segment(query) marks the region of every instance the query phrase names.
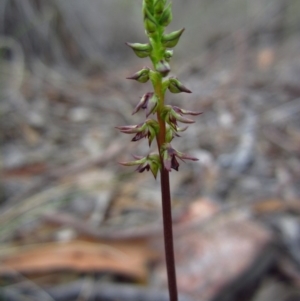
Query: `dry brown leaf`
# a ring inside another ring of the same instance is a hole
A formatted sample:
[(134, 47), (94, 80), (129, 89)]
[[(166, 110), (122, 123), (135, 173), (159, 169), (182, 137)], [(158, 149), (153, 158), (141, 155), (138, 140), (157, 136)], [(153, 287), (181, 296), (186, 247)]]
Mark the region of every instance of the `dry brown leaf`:
[(140, 280), (146, 280), (147, 274), (146, 264), (155, 257), (155, 253), (148, 249), (146, 241), (142, 240), (134, 240), (136, 241), (116, 242), (97, 242), (75, 241), (67, 243), (53, 243), (26, 249), (22, 248), (17, 253), (0, 258), (0, 274), (11, 274), (14, 270), (24, 274), (39, 273), (67, 270), (82, 272), (109, 272), (130, 277), (136, 278)]
[[(253, 262), (257, 259), (271, 240), (271, 234), (261, 226), (251, 221), (245, 219), (242, 215), (237, 214), (235, 215), (227, 215), (209, 222), (207, 227), (199, 227), (180, 235), (175, 243), (176, 266), (179, 292), (186, 293), (199, 300), (211, 300), (230, 284), (249, 268)], [(159, 283), (167, 286), (167, 280), (163, 263), (157, 270), (157, 276)]]
[(14, 178), (18, 178), (29, 177), (44, 174), (47, 170), (47, 165), (43, 162), (35, 162), (37, 163), (32, 163), (12, 168), (3, 170), (2, 172), (2, 176), (7, 179)]
[(272, 213), (280, 211), (284, 211), (287, 207), (287, 205), (285, 201), (278, 199), (268, 199), (266, 200), (262, 200), (262, 201), (255, 204), (254, 203), (253, 209), (255, 213), (260, 214)]
[(293, 211), (298, 212), (300, 211), (300, 204), (299, 200), (287, 200), (272, 198), (270, 199), (264, 199), (257, 202), (252, 206), (252, 210), (257, 214), (270, 214), (289, 210)]
[(257, 64), (260, 70), (266, 70), (268, 69), (274, 64), (275, 58), (275, 51), (273, 48), (269, 47), (260, 50), (257, 56)]
[(40, 141), (41, 137), (41, 136), (38, 131), (34, 129), (34, 128), (27, 124), (23, 124), (22, 129), (24, 136), (27, 142), (32, 146), (34, 146)]
[(216, 203), (214, 203), (208, 199), (204, 198), (200, 198), (191, 203), (182, 217), (180, 218), (179, 222), (182, 223), (186, 223), (194, 221), (192, 220), (197, 220), (198, 222), (203, 221), (211, 217), (215, 214), (220, 210)]

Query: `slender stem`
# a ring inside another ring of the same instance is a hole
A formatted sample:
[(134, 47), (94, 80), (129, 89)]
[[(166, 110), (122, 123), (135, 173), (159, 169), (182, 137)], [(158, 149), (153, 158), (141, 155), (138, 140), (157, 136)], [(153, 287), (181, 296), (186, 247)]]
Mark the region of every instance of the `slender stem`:
[(173, 241), (172, 218), (171, 207), (170, 186), (169, 181), (169, 172), (163, 167), (161, 170), (161, 181), (162, 203), (163, 220), (164, 232), (165, 254), (166, 260), (168, 283), (170, 301), (177, 301), (178, 299), (175, 264), (174, 250)]
[[(161, 183), (162, 205), (164, 236), (165, 255), (167, 272), (170, 301), (177, 301), (178, 297), (176, 277), (175, 261), (173, 240), (172, 219), (171, 197), (170, 192), (169, 173), (164, 167), (163, 163), (163, 159), (161, 156), (161, 163), (162, 167), (160, 172), (161, 176)], [(166, 131), (166, 126), (165, 121), (161, 119), (160, 113), (164, 106), (164, 94), (162, 90), (162, 80), (161, 78), (155, 87), (155, 91), (159, 99), (159, 102), (157, 114), (157, 118), (160, 126), (160, 130), (157, 138), (157, 142), (159, 151), (160, 151), (162, 144), (165, 143)]]

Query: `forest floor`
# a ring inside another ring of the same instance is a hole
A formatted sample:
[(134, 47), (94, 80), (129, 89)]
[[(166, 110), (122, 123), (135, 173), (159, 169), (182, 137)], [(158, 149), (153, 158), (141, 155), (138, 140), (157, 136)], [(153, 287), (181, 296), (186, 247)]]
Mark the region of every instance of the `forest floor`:
[[(131, 159), (131, 154), (145, 154), (149, 152), (146, 141), (130, 142), (130, 136), (120, 135), (114, 126), (139, 123), (143, 118), (139, 115), (130, 116), (134, 106), (150, 86), (124, 80), (144, 65), (124, 67), (87, 76), (67, 69), (51, 68), (37, 61), (24, 74), (20, 90), (8, 90), (5, 101), (0, 103), (1, 174), (0, 193), (0, 300), (82, 300), (163, 301), (168, 299), (162, 241), (160, 185), (149, 173), (137, 174), (133, 169), (120, 166), (118, 162)], [(224, 51), (224, 45), (220, 44), (183, 65), (174, 65), (174, 73), (193, 93), (189, 95), (167, 96), (167, 101), (187, 109), (203, 111), (194, 124), (173, 143), (180, 149), (200, 159), (194, 164), (182, 163), (179, 172), (173, 171), (171, 177), (178, 285), (182, 300), (208, 300), (291, 301), (300, 299), (300, 118), (300, 40), (298, 36), (283, 43), (260, 47), (250, 47), (244, 42), (237, 43), (233, 53)]]

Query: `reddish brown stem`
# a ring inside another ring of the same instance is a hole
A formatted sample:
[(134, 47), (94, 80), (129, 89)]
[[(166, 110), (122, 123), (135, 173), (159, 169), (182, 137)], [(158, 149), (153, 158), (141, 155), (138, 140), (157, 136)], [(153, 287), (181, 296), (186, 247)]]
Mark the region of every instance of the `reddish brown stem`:
[[(165, 253), (168, 282), (170, 301), (177, 301), (178, 297), (176, 277), (175, 261), (174, 250), (173, 235), (172, 224), (172, 218), (171, 197), (170, 193), (169, 172), (164, 168), (163, 159), (161, 156), (161, 163), (162, 167), (160, 172), (161, 176), (161, 183), (162, 205), (164, 236)], [(160, 130), (157, 138), (158, 150), (161, 151), (161, 146), (165, 143), (166, 131), (166, 126), (165, 122), (161, 117), (161, 111), (164, 106), (164, 94), (162, 90), (162, 78), (155, 87), (155, 91), (159, 98), (159, 103), (157, 113), (157, 118), (160, 126)]]
[[(160, 158), (162, 167), (160, 172), (160, 176), (162, 207), (163, 220), (164, 230), (164, 237), (165, 251), (167, 271), (169, 292), (170, 297), (170, 301), (177, 301), (178, 299), (177, 287), (176, 278), (175, 259), (174, 252), (173, 233), (172, 222), (172, 213), (171, 198), (170, 187), (169, 172), (164, 168), (163, 159), (162, 157)], [(157, 139), (157, 146), (160, 151), (161, 147), (165, 142), (166, 132), (166, 125), (165, 121), (161, 118), (160, 114), (162, 109), (164, 105), (164, 95), (162, 92), (161, 81), (156, 87), (156, 93), (158, 94), (160, 101), (159, 106), (157, 112), (157, 118), (160, 126), (160, 130)]]
[(170, 191), (169, 176), (169, 172), (162, 166), (161, 173), (161, 181), (162, 203), (163, 220), (164, 232), (164, 236), (165, 252), (168, 282), (169, 293), (170, 297), (170, 301), (177, 301), (178, 299), (175, 264), (174, 250), (173, 239), (172, 220), (171, 201)]

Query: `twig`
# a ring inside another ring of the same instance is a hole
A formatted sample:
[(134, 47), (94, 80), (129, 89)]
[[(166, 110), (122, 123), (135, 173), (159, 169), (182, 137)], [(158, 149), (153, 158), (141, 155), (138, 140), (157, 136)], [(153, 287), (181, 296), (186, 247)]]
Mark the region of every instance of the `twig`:
[[(95, 283), (95, 284), (90, 296), (95, 299), (101, 301), (101, 300), (110, 301), (120, 300), (125, 301), (168, 301), (169, 299), (168, 291), (155, 289), (138, 287), (139, 286), (128, 285), (124, 285), (105, 283)], [(84, 284), (82, 281), (79, 281), (48, 290), (48, 293), (57, 301), (63, 301), (74, 300), (78, 295), (81, 290)], [(182, 295), (178, 301), (194, 301), (190, 298)]]

